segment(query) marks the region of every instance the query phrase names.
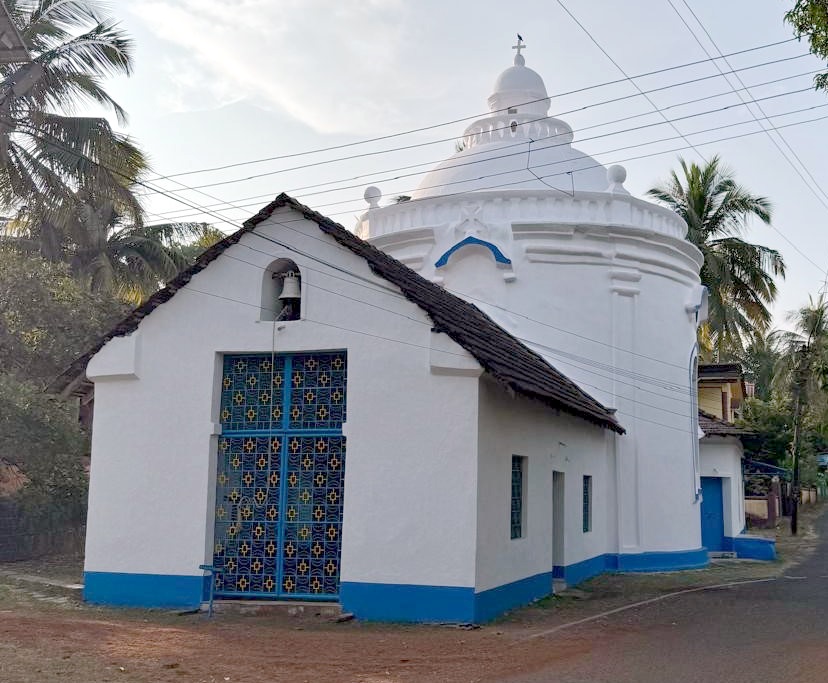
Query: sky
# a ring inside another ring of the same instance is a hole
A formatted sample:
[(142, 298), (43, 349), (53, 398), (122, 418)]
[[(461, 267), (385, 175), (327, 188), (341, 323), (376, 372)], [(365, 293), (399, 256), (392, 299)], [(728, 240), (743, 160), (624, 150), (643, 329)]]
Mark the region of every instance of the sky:
[[(812, 90), (813, 72), (825, 66), (808, 53), (807, 44), (794, 41), (752, 50), (793, 37), (781, 18), (792, 0), (562, 0), (523, 0), (519, 2), (406, 0), (133, 0), (113, 4), (111, 9), (136, 42), (134, 75), (108, 81), (108, 90), (131, 115), (123, 130), (136, 139), (154, 168), (141, 192), (150, 222), (202, 219), (230, 232), (283, 190), (350, 228), (365, 208), (364, 188), (376, 184), (387, 198), (414, 190), (424, 172), (453, 153), (455, 141), (473, 119), (487, 111), (486, 100), (499, 73), (511, 65), (517, 32), (526, 40), (525, 63), (543, 77), (552, 102), (550, 114), (565, 119), (575, 130), (574, 146), (607, 165), (621, 162), (628, 170), (627, 189), (639, 197), (676, 167), (679, 154), (697, 163), (718, 153), (743, 185), (773, 202), (773, 225), (750, 224), (744, 238), (780, 250), (788, 269), (773, 310), (776, 324), (785, 327), (785, 315), (821, 289), (828, 275), (828, 117), (828, 96)], [(645, 74), (702, 60), (706, 61), (652, 75)], [(750, 50), (715, 62), (708, 57)]]

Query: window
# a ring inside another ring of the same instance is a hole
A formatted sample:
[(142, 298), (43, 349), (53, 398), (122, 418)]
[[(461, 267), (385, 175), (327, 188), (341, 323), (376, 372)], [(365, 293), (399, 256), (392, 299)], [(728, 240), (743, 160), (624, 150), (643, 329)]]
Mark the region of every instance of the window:
[(525, 475), (526, 469), (526, 458), (521, 456), (512, 456), (511, 479), (511, 502), (510, 509), (511, 531), (511, 539), (523, 538), (524, 516)]
[(583, 478), (583, 531), (584, 533), (592, 531), (592, 476), (586, 475)]

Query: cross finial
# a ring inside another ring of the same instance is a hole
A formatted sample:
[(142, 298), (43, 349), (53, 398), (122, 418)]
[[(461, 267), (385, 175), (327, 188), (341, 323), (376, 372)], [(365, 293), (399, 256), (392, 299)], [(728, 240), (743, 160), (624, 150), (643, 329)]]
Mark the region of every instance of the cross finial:
[(517, 33), (517, 44), (511, 48), (517, 51), (516, 52), (514, 63), (517, 65), (523, 65), (525, 62), (525, 60), (521, 54), (521, 50), (526, 48), (526, 46), (521, 35)]

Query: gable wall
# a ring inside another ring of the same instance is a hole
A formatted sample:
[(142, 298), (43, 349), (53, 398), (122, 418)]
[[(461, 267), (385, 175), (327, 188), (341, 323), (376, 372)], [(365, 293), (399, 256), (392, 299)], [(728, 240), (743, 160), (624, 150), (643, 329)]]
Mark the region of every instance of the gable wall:
[[(345, 497), (341, 581), (345, 582), (474, 586), (477, 381), (474, 362), (460, 347), (442, 342), (440, 357), (464, 367), (459, 375), (443, 368), (439, 374), (430, 372), (432, 337), (430, 322), (420, 309), (403, 299), (367, 288), (339, 271), (249, 234), (195, 277), (175, 297), (154, 311), (130, 337), (113, 339), (90, 362), (88, 375), (97, 384), (86, 562), (87, 579), (108, 576), (100, 601), (118, 602), (112, 575), (179, 577), (202, 581), (198, 565), (211, 562), (221, 353), (272, 351), (274, 324), (258, 321), (263, 269), (280, 256), (294, 259), (302, 271), (304, 320), (275, 326), (276, 352), (339, 349), (348, 350)], [(372, 275), (365, 262), (336, 245), (313, 224), (284, 208), (256, 230), (370, 280), (380, 287), (391, 286)], [(181, 604), (178, 592), (166, 602)]]

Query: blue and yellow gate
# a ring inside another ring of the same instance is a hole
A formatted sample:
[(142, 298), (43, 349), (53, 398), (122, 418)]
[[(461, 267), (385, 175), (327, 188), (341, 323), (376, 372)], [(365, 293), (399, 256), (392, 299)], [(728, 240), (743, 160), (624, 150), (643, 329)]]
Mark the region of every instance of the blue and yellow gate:
[(263, 354), (229, 355), (224, 357), (220, 412), (222, 431), (218, 444), (214, 549), (215, 595), (227, 597), (257, 597), (317, 599), (336, 599), (339, 589), (345, 449), (342, 425), (345, 420), (346, 355), (345, 351), (288, 355)]

